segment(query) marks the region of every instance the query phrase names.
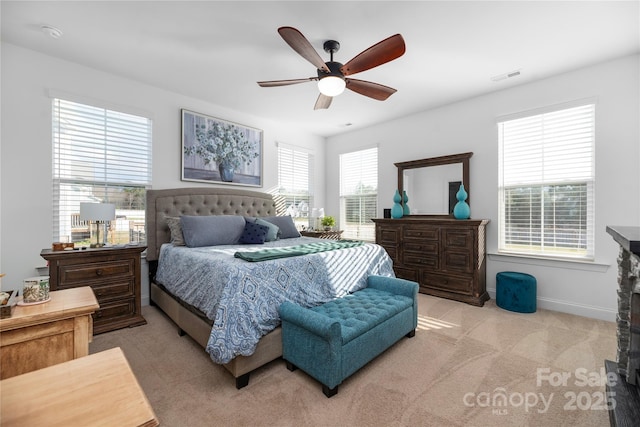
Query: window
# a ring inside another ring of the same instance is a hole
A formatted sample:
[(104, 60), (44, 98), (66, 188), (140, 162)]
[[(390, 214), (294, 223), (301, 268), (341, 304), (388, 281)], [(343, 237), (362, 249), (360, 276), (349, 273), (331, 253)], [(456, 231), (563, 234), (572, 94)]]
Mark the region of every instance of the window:
[(363, 150), (340, 155), (340, 226), (344, 230), (343, 237), (371, 241), (375, 241), (375, 225), (370, 219), (377, 217), (377, 187), (378, 165), (377, 148)]
[(116, 205), (116, 219), (109, 223), (109, 243), (116, 244), (145, 240), (145, 202), (146, 190), (151, 184), (151, 142), (152, 126), (151, 119), (59, 99), (53, 99), (53, 211), (54, 224), (53, 241), (66, 241), (89, 244), (89, 224), (79, 219), (79, 207), (81, 202), (112, 203)]
[(499, 122), (499, 222), (499, 251), (521, 254), (594, 259), (594, 138), (595, 104), (585, 104)]
[(292, 216), (298, 228), (309, 226), (309, 214), (314, 203), (313, 198), (313, 173), (314, 157), (311, 153), (279, 143), (278, 146), (278, 181), (277, 200), (284, 205), (285, 214)]

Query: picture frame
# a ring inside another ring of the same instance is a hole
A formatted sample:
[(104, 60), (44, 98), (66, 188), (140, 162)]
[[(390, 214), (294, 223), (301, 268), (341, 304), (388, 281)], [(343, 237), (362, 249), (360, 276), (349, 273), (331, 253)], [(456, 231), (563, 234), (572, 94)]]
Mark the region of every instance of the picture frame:
[(186, 181), (247, 186), (262, 187), (263, 163), (263, 131), (258, 129), (181, 108), (182, 152), (181, 180)]

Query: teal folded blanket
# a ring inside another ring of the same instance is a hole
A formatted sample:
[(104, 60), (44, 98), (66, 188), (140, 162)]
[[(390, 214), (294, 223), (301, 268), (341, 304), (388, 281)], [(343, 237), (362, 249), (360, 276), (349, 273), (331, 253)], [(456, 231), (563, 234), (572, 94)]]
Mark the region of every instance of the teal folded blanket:
[(257, 262), (289, 257), (299, 256), (327, 251), (361, 246), (365, 242), (353, 240), (338, 240), (336, 241), (317, 242), (287, 247), (271, 248), (252, 252), (246, 251), (235, 252), (234, 257), (242, 259), (251, 262)]

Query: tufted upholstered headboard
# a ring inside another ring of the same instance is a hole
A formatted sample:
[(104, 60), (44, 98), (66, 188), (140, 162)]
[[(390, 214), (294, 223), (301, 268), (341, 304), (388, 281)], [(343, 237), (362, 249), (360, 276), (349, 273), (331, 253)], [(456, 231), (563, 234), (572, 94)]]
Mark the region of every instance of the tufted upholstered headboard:
[(236, 189), (220, 188), (194, 187), (196, 188), (183, 188), (152, 190), (146, 190), (146, 219), (147, 261), (157, 261), (161, 245), (170, 241), (170, 233), (165, 218), (167, 216), (194, 215), (219, 215), (270, 216), (277, 215), (276, 203), (270, 194), (254, 191)]

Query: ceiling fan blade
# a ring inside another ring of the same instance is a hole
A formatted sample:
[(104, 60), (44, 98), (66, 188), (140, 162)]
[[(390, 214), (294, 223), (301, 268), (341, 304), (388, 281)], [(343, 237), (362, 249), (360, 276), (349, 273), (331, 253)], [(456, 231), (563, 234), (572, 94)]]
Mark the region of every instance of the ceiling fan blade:
[(391, 61), (403, 55), (406, 49), (403, 37), (398, 33), (370, 47), (356, 56), (341, 67), (341, 72), (346, 76), (361, 72), (378, 66)]
[(317, 99), (316, 104), (315, 102), (314, 110), (323, 109), (328, 109), (331, 104), (333, 98), (329, 96), (327, 96), (321, 93)]
[(327, 72), (330, 72), (329, 68), (325, 64), (325, 63), (317, 52), (301, 32), (292, 27), (281, 27), (277, 30), (284, 40), (291, 48), (317, 68)]
[(290, 85), (308, 82), (311, 81), (318, 80), (318, 77), (308, 77), (310, 78), (296, 79), (285, 80), (267, 81), (263, 81), (257, 82), (259, 86), (264, 87), (273, 87)]
[(397, 90), (387, 86), (367, 81), (347, 78), (346, 80), (346, 88), (365, 96), (382, 101), (386, 99), (397, 91)]

